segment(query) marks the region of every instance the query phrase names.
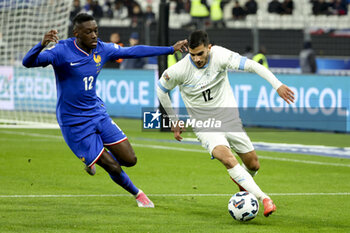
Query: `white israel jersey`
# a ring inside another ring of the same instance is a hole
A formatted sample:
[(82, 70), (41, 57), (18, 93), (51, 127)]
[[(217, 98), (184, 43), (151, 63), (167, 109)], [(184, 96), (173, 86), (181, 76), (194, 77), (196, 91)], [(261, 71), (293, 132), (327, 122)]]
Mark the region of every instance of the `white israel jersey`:
[[(256, 62), (239, 55), (239, 54), (219, 46), (212, 46), (207, 63), (204, 67), (198, 68), (192, 60), (190, 54), (186, 55), (182, 60), (167, 69), (163, 74), (158, 84), (159, 89), (166, 93), (179, 85), (180, 92), (187, 109), (188, 114), (193, 118), (217, 117), (219, 116), (226, 121), (236, 120), (240, 121), (237, 103), (235, 99), (229, 82), (227, 73), (228, 69), (255, 72), (265, 79), (277, 90), (282, 84), (269, 70)], [(171, 108), (171, 103), (164, 99), (160, 93), (157, 94), (159, 98), (169, 115), (174, 115), (171, 110), (169, 113), (167, 109)]]
[(187, 55), (176, 64), (168, 68), (164, 73), (159, 83), (159, 87), (166, 92), (178, 86), (184, 102), (187, 108), (192, 108), (203, 107), (207, 108), (216, 107), (238, 107), (232, 91), (228, 78), (227, 71), (228, 69), (243, 70), (245, 62), (247, 58), (240, 56), (239, 54), (219, 46), (213, 46), (210, 51), (209, 59), (206, 65), (198, 69), (191, 59), (190, 54)]
[(198, 69), (192, 60), (190, 54), (186, 56), (176, 64), (170, 67), (164, 72), (162, 77), (159, 82), (158, 86), (165, 92), (170, 90), (179, 85), (180, 92), (190, 118), (202, 119), (207, 119), (213, 117), (216, 121), (218, 117), (222, 123), (236, 121), (240, 122), (238, 107), (229, 82), (227, 73), (227, 69), (244, 70), (244, 66), (247, 58), (229, 50), (219, 46), (213, 46), (210, 51), (208, 61), (204, 67)]
[[(186, 56), (180, 61), (166, 70), (162, 76), (158, 83), (157, 93), (159, 100), (173, 122), (179, 122), (179, 117), (171, 106), (171, 101), (167, 93), (178, 85), (188, 113), (193, 123), (196, 118), (200, 122), (208, 122), (209, 128), (206, 128), (205, 123), (191, 125), (203, 147), (207, 149), (211, 155), (216, 145), (224, 145), (233, 149), (239, 153), (245, 153), (255, 150), (249, 138), (243, 129), (236, 103), (228, 78), (227, 72), (229, 69), (236, 70), (242, 70), (256, 73), (269, 82), (276, 91), (283, 84), (267, 69), (258, 63), (229, 50), (219, 46), (212, 46), (207, 63), (204, 67), (198, 69), (192, 60), (190, 54)], [(220, 123), (217, 127), (216, 123)]]

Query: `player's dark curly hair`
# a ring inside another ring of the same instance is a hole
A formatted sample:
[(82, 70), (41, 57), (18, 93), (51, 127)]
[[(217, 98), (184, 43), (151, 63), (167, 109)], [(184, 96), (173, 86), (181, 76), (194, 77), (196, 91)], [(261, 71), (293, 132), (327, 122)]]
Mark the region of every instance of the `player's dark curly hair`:
[(74, 19), (73, 20), (73, 30), (75, 30), (76, 26), (87, 21), (92, 21), (96, 19), (91, 15), (86, 13), (81, 13), (77, 15), (76, 15)]
[(189, 46), (192, 50), (193, 49), (201, 45), (202, 43), (204, 46), (208, 46), (209, 42), (209, 38), (207, 33), (205, 31), (201, 30), (197, 30), (197, 31), (192, 32), (189, 37), (188, 42), (189, 40)]

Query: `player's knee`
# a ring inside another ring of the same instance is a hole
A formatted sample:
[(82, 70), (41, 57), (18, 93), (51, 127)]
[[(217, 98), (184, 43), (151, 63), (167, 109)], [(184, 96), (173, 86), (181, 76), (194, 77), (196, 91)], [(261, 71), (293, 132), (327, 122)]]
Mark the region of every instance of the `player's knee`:
[(136, 165), (137, 161), (137, 157), (135, 156), (134, 155), (133, 162), (133, 166)]
[(124, 162), (126, 163), (122, 164), (127, 167), (131, 167), (136, 165), (137, 161), (137, 158), (135, 154), (133, 152), (133, 154), (129, 156), (127, 161)]
[(234, 156), (226, 156), (222, 158), (221, 161), (226, 168), (231, 168), (238, 164), (238, 162), (235, 158)]
[(258, 171), (260, 169), (260, 165), (259, 162), (257, 163), (252, 166), (251, 166), (250, 170), (254, 171)]
[(249, 170), (254, 171), (258, 171), (260, 168), (260, 164), (258, 160), (253, 160), (255, 161), (252, 161), (247, 165), (246, 166)]
[(129, 161), (128, 167), (131, 167), (136, 165), (137, 161), (137, 157), (135, 155), (132, 159), (131, 157), (130, 163)]

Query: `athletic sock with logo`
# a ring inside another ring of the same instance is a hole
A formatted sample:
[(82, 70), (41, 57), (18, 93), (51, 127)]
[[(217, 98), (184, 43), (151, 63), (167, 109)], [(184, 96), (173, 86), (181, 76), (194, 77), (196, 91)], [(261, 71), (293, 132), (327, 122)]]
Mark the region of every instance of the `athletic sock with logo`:
[(239, 185), (243, 187), (244, 189), (253, 194), (261, 201), (266, 198), (269, 198), (259, 187), (255, 182), (251, 175), (239, 164), (227, 170), (232, 179)]

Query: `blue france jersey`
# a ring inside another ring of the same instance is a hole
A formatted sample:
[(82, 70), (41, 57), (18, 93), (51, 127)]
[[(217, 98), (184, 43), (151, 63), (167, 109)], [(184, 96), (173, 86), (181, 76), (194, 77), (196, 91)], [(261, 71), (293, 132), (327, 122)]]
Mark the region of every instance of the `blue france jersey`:
[(82, 50), (76, 43), (75, 38), (70, 38), (61, 41), (53, 47), (41, 52), (43, 48), (40, 42), (29, 51), (23, 59), (23, 65), (27, 67), (32, 67), (52, 65), (55, 71), (57, 95), (56, 115), (59, 125), (72, 125), (82, 123), (88, 121), (93, 117), (106, 113), (103, 101), (96, 95), (96, 80), (99, 73), (104, 64), (109, 60), (116, 60), (120, 58), (133, 58), (151, 56), (155, 56), (173, 53), (174, 51), (173, 47), (138, 46), (130, 47), (121, 47), (112, 43), (105, 43), (99, 40), (95, 49), (89, 54)]

